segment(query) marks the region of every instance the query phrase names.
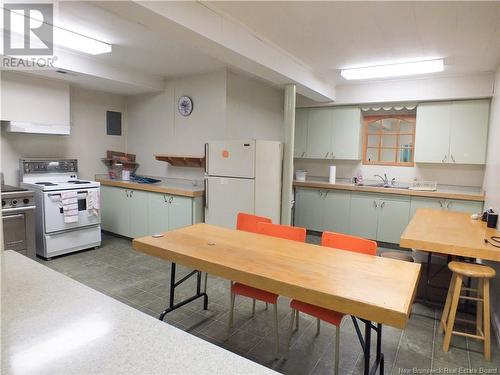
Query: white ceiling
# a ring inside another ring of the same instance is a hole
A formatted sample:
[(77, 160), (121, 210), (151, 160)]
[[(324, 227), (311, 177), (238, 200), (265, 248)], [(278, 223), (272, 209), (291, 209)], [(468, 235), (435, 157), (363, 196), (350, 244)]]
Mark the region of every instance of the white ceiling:
[[(71, 1), (62, 1), (57, 3), (55, 18), (56, 25), (114, 45), (111, 53), (93, 56), (81, 54), (86, 60), (91, 59), (98, 64), (151, 75), (161, 80), (165, 78), (195, 74), (218, 69), (224, 67), (224, 63), (185, 44), (180, 40), (164, 38), (140, 24), (126, 20), (101, 7), (95, 2)], [(74, 71), (65, 76), (52, 72), (39, 72), (39, 74), (69, 81), (74, 84), (88, 88), (124, 94), (135, 94), (144, 92), (143, 88), (117, 82), (108, 81)]]
[(422, 1), (372, 2), (319, 2), (299, 1), (295, 2), (265, 1), (217, 1), (207, 3), (210, 8), (218, 10), (241, 22), (254, 32), (285, 50), (304, 62), (328, 80), (341, 84), (348, 82), (339, 76), (338, 69), (357, 66), (375, 65), (387, 62), (426, 58), (445, 58), (445, 72), (440, 75), (494, 71), (500, 63), (500, 1), (481, 2), (477, 1), (463, 2), (459, 1), (447, 2)]

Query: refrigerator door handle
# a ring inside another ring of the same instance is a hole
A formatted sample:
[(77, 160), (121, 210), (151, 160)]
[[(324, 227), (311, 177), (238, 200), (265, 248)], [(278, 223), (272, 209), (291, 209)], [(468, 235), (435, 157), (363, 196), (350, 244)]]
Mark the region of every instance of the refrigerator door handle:
[(209, 167), (208, 160), (208, 150), (209, 144), (207, 143), (205, 143), (205, 150), (204, 148), (205, 156), (204, 154), (205, 158), (205, 173), (208, 173), (208, 165)]
[(205, 198), (204, 196), (205, 200), (205, 208), (209, 209), (208, 208), (208, 178), (205, 178)]

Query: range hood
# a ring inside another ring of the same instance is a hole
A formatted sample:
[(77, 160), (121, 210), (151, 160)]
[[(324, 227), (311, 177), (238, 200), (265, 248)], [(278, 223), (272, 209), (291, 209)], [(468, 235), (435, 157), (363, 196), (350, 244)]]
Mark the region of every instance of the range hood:
[(70, 135), (70, 124), (46, 124), (29, 122), (11, 121), (1, 121), (3, 127), (4, 125), (6, 132), (17, 133), (43, 134), (60, 135)]

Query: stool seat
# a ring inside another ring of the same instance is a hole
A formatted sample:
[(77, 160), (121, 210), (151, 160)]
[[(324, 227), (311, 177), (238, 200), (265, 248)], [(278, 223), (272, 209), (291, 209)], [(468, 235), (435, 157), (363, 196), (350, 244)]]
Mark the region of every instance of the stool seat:
[(410, 262), (414, 262), (414, 258), (411, 255), (403, 253), (404, 252), (384, 252), (380, 254), (380, 257), (388, 258), (405, 261)]
[(478, 264), (458, 262), (457, 261), (453, 261), (448, 264), (449, 269), (453, 272), (466, 277), (479, 278), (484, 278), (489, 279), (495, 277), (496, 271), (492, 268), (488, 266)]

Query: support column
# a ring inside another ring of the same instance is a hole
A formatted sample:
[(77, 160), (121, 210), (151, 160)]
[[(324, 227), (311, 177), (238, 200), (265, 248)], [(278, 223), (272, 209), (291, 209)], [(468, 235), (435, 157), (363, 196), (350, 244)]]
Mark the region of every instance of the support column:
[(293, 84), (285, 85), (284, 108), (284, 153), (282, 181), (282, 194), (281, 217), (281, 223), (285, 225), (290, 225), (292, 221), (292, 213), (293, 191), (292, 185), (293, 181), (293, 167), (295, 124), (296, 91), (296, 86)]

